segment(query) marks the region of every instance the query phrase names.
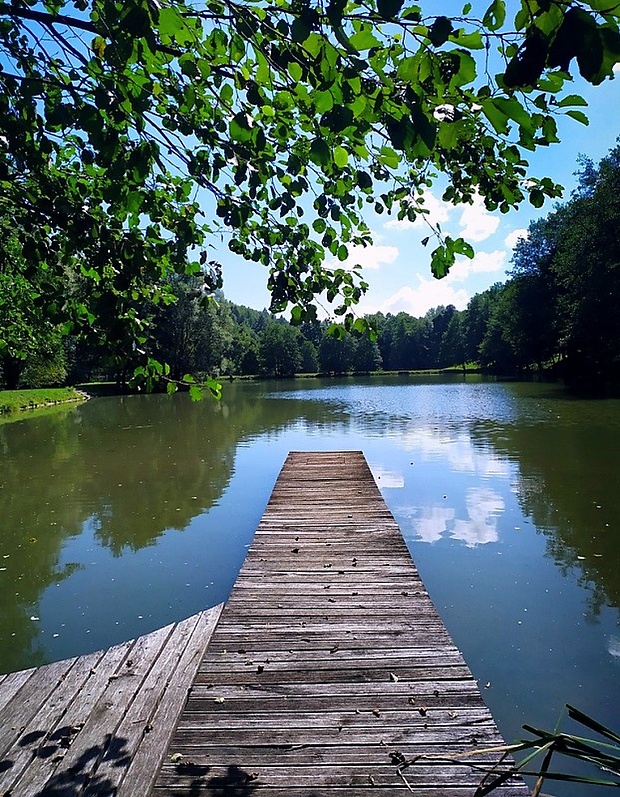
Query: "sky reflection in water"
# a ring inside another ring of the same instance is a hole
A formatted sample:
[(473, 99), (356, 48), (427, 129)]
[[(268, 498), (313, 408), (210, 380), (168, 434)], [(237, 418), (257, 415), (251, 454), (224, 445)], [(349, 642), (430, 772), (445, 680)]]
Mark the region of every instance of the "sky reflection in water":
[[(523, 720), (552, 728), (564, 703), (571, 702), (620, 728), (620, 544), (620, 402), (571, 401), (550, 386), (398, 378), (381, 380), (228, 385), (222, 403), (191, 404), (186, 396), (96, 400), (63, 416), (0, 426), (0, 519), (0, 593), (0, 662), (5, 670), (101, 648), (180, 618), (226, 598), (288, 450), (362, 449), (437, 607), (480, 684), (506, 738), (517, 737)], [(557, 795), (585, 794), (562, 786)]]

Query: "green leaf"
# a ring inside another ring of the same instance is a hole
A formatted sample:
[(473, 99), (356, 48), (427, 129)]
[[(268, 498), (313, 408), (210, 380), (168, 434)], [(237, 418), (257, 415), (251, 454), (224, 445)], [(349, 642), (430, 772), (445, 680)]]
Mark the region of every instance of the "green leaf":
[(448, 39), (453, 30), (452, 21), (444, 16), (439, 16), (434, 21), (429, 31), (428, 36), (432, 44), (436, 47), (443, 45)]
[(196, 402), (203, 400), (204, 395), (202, 389), (196, 385), (192, 385), (189, 390), (189, 394), (191, 401)]
[(186, 24), (183, 18), (175, 7), (171, 6), (163, 6), (160, 9), (157, 21), (157, 28), (161, 34), (172, 38), (182, 31), (186, 28)]
[(176, 384), (172, 382), (168, 382), (166, 387), (167, 395), (171, 395), (178, 391), (176, 390), (178, 389)]
[(211, 394), (211, 396), (217, 400), (221, 400), (223, 392), (221, 383), (214, 379), (208, 379), (205, 384)]
[(291, 61), (288, 65), (288, 72), (292, 79), (297, 82), (301, 81), (303, 74), (303, 70), (300, 64), (295, 61)]
[(454, 253), (448, 249), (446, 245), (441, 245), (431, 252), (431, 269), (434, 277), (438, 279), (442, 279), (448, 274), (450, 267), (454, 264), (455, 260)]
[(239, 112), (231, 120), (229, 124), (229, 131), (232, 139), (242, 142), (250, 141), (252, 137), (252, 130), (250, 127), (248, 119), (245, 113)]
[(381, 148), (378, 158), (379, 162), (386, 166), (390, 168), (397, 168), (400, 163), (400, 157), (397, 152), (393, 149), (385, 146)]
[(334, 101), (332, 93), (329, 91), (322, 91), (312, 95), (312, 99), (315, 105), (317, 113), (322, 114), (332, 109), (334, 105)]
[(539, 208), (543, 206), (544, 202), (544, 196), (543, 192), (538, 189), (532, 189), (529, 194), (529, 201), (534, 207)]
[(577, 110), (568, 110), (566, 113), (567, 116), (569, 116), (587, 127), (589, 124), (589, 119), (586, 114), (581, 111)]
[(460, 139), (459, 132), (459, 127), (456, 123), (447, 122), (439, 125), (438, 130), (438, 138), (440, 143), (443, 148), (449, 150), (454, 148), (458, 144)]
[(367, 27), (350, 37), (349, 40), (350, 45), (360, 52), (381, 46), (379, 40), (375, 37), (371, 27)]
[(327, 334), (337, 340), (342, 340), (346, 337), (347, 333), (345, 328), (340, 324), (335, 323), (331, 323), (327, 329)]
[(312, 28), (308, 21), (301, 15), (296, 17), (291, 26), (291, 37), (294, 43), (302, 43), (306, 41), (312, 32)]
[(310, 148), (310, 158), (316, 163), (321, 166), (325, 166), (331, 163), (331, 152), (325, 140), (317, 138), (312, 141)]
[(338, 105), (324, 114), (321, 118), (320, 122), (321, 126), (329, 128), (333, 133), (339, 133), (354, 124), (354, 117), (351, 108)]
[(482, 102), (482, 111), (498, 134), (504, 135), (509, 131), (508, 117), (497, 106), (495, 100), (489, 99)]
[(334, 150), (334, 162), (339, 168), (343, 168), (347, 165), (348, 161), (348, 152), (342, 146), (337, 146)]
[(106, 40), (102, 36), (98, 36), (92, 39), (91, 48), (99, 58), (103, 58), (107, 44)]
[(362, 189), (371, 189), (373, 185), (372, 177), (366, 172), (361, 170), (357, 170), (356, 179), (358, 187)]
[(485, 12), (483, 19), (483, 24), (492, 32), (499, 30), (504, 23), (506, 15), (506, 11), (505, 0), (494, 0)]
[(475, 252), (472, 246), (462, 238), (458, 238), (453, 240), (448, 238), (447, 241), (450, 241), (450, 247), (453, 253), (461, 255), (471, 259), (475, 256)]
[(587, 106), (588, 102), (584, 98), (579, 95), (573, 94), (568, 95), (558, 102), (558, 107), (575, 106)]
[(379, 15), (386, 19), (391, 19), (397, 16), (404, 4), (404, 0), (377, 0), (377, 10)]
[(524, 45), (518, 52), (516, 56), (512, 58), (507, 67), (503, 77), (504, 84), (509, 88), (518, 88), (537, 85), (545, 67), (549, 50), (548, 40), (535, 28), (527, 37)]
[(467, 33), (461, 30), (456, 32), (451, 38), (460, 46), (470, 50), (479, 50), (485, 48), (485, 44), (481, 33), (478, 31)]

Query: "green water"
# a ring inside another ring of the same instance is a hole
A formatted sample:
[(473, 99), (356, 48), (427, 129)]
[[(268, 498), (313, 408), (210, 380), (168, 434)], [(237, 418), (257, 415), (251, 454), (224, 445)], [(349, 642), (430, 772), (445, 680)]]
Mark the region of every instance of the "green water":
[[(288, 450), (362, 449), (385, 498), (401, 528), (432, 597), (457, 645), (461, 648), (505, 737), (516, 738), (524, 721), (552, 728), (564, 703), (570, 702), (620, 729), (620, 401), (575, 401), (548, 385), (401, 377), (388, 379), (229, 384), (222, 402), (191, 403), (186, 395), (94, 399), (83, 406), (0, 426), (0, 673), (102, 648), (164, 625), (222, 601), (227, 597)], [(587, 794), (587, 788), (560, 786), (547, 789), (558, 795)]]

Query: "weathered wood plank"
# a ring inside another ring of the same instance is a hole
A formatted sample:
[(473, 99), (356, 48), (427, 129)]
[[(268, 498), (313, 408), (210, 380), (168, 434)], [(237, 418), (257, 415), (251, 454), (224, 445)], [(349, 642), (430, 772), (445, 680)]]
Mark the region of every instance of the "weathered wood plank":
[(92, 669), (96, 667), (102, 656), (102, 651), (76, 660), (63, 679), (57, 682), (55, 688), (31, 720), (22, 727), (14, 745), (6, 751), (3, 759), (5, 770), (0, 773), (0, 795), (11, 791), (11, 786), (22, 774), (37, 756), (42, 748), (42, 740), (48, 737), (50, 727), (54, 727), (56, 718), (63, 715), (69, 706), (78, 696)]
[[(173, 792), (176, 797), (196, 797), (203, 794), (228, 794), (243, 797), (250, 794), (256, 797), (370, 797), (394, 797), (394, 793), (410, 796), (411, 792), (404, 784), (385, 787), (372, 787), (370, 783), (359, 786), (350, 786), (285, 787), (260, 787), (247, 778), (247, 774), (233, 766), (227, 772), (226, 777), (209, 779), (199, 774), (191, 776), (188, 782), (176, 785)], [(472, 797), (472, 786), (447, 786), (443, 784), (439, 786), (426, 786), (416, 787), (415, 792), (416, 797)], [(494, 797), (523, 797), (527, 794), (522, 783), (511, 786), (500, 787), (493, 792)], [(161, 797), (171, 793), (169, 787), (159, 787), (157, 783), (152, 797)]]
[(25, 796), (38, 795), (53, 778), (57, 769), (74, 740), (84, 726), (97, 705), (112, 678), (123, 664), (132, 646), (132, 642), (126, 642), (108, 649), (99, 661), (98, 665), (90, 670), (89, 677), (82, 688), (78, 697), (68, 707), (64, 713), (59, 712), (54, 722), (50, 722), (47, 734), (33, 745), (31, 762), (19, 780), (12, 784), (12, 792)]
[(172, 626), (104, 651), (7, 676), (0, 683), (3, 725), (0, 731), (5, 742), (5, 753), (0, 759), (0, 794), (20, 797), (144, 797), (150, 787), (174, 729), (188, 690), (221, 610), (216, 607)]
[(35, 671), (35, 667), (22, 671), (5, 674), (2, 677), (2, 681), (0, 684), (0, 712), (7, 703), (11, 700), (14, 695), (30, 677)]
[(0, 712), (0, 757), (4, 759), (9, 749), (14, 743), (21, 733), (23, 728), (30, 722), (37, 712), (41, 704), (45, 702), (60, 680), (64, 678), (74, 664), (75, 659), (56, 663), (35, 671), (14, 694)]
[[(460, 652), (453, 644), (415, 569), (407, 548), (360, 452), (291, 453), (278, 479), (242, 569), (194, 679), (193, 686), (153, 792), (153, 797), (218, 797), (223, 794), (289, 797), (379, 797), (410, 792), (396, 769), (399, 762), (414, 755), (435, 756), (406, 770), (417, 797), (470, 797), (482, 774), (476, 767), (495, 763), (492, 753), (477, 759), (473, 753), (453, 763), (445, 757), (472, 753), (473, 748), (501, 745), (502, 739)], [(528, 791), (521, 782), (498, 791), (506, 797), (523, 797)]]
[(402, 745), (432, 744), (443, 750), (450, 748), (453, 744), (470, 745), (470, 750), (489, 744), (497, 745), (501, 743), (501, 737), (491, 718), (485, 723), (473, 727), (450, 726), (443, 728), (440, 738), (436, 729), (414, 728), (352, 728), (347, 726), (330, 728), (254, 729), (251, 734), (244, 730), (229, 729), (220, 724), (216, 734), (206, 734), (202, 728), (178, 726), (170, 751), (186, 753), (191, 757), (199, 754), (202, 749), (213, 746), (226, 745), (233, 747), (263, 747), (267, 746), (294, 747), (341, 745), (383, 745), (391, 749), (408, 749)]
[(154, 783), (160, 766), (166, 753), (166, 749), (185, 703), (189, 689), (202, 657), (221, 613), (222, 604), (210, 611), (201, 613), (175, 670), (159, 697), (159, 702), (151, 720), (151, 729), (144, 737), (136, 751), (125, 775), (119, 797), (145, 797)]
[[(372, 764), (368, 763), (339, 765), (334, 763), (307, 765), (284, 766), (270, 765), (265, 761), (252, 768), (243, 760), (243, 767), (239, 767), (239, 774), (246, 773), (246, 783), (256, 789), (266, 786), (270, 788), (303, 787), (313, 789), (317, 787), (373, 787), (373, 794), (375, 787), (400, 787), (404, 783), (393, 764)], [(418, 765), (408, 768), (406, 776), (412, 787), (428, 787), (440, 782), (446, 787), (454, 786), (458, 787), (469, 786), (471, 795), (483, 775), (469, 764), (449, 764), (438, 762), (434, 764)], [(204, 759), (194, 758), (191, 765), (165, 766), (158, 779), (158, 786), (174, 789), (180, 780), (185, 778), (189, 781), (200, 773), (211, 782), (221, 783), (227, 777), (230, 765), (213, 764)], [(184, 776), (186, 768), (191, 771)]]
[[(435, 744), (416, 744), (415, 750), (411, 750), (411, 758), (407, 758), (403, 753), (380, 744), (360, 744), (281, 746), (275, 745), (236, 747), (221, 745), (206, 746), (200, 751), (187, 756), (193, 763), (203, 765), (223, 765), (235, 756), (247, 767), (278, 765), (294, 763), (301, 766), (320, 764), (355, 764), (396, 765), (403, 761), (407, 761), (416, 756), (423, 756), (422, 763), (428, 766), (444, 758), (476, 763), (480, 762), (495, 763), (498, 758), (498, 752), (482, 752), (478, 755), (472, 754), (471, 744), (458, 744), (454, 741), (449, 748), (442, 749)], [(177, 766), (170, 761), (164, 765), (168, 772), (174, 772)]]

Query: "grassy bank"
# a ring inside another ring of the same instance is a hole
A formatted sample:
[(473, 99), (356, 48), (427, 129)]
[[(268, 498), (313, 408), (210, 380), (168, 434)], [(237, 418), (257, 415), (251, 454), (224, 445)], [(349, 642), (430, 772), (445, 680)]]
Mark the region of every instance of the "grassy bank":
[(66, 402), (83, 400), (85, 395), (72, 387), (63, 388), (48, 388), (5, 391), (0, 391), (0, 414), (6, 414), (28, 409), (34, 409)]

